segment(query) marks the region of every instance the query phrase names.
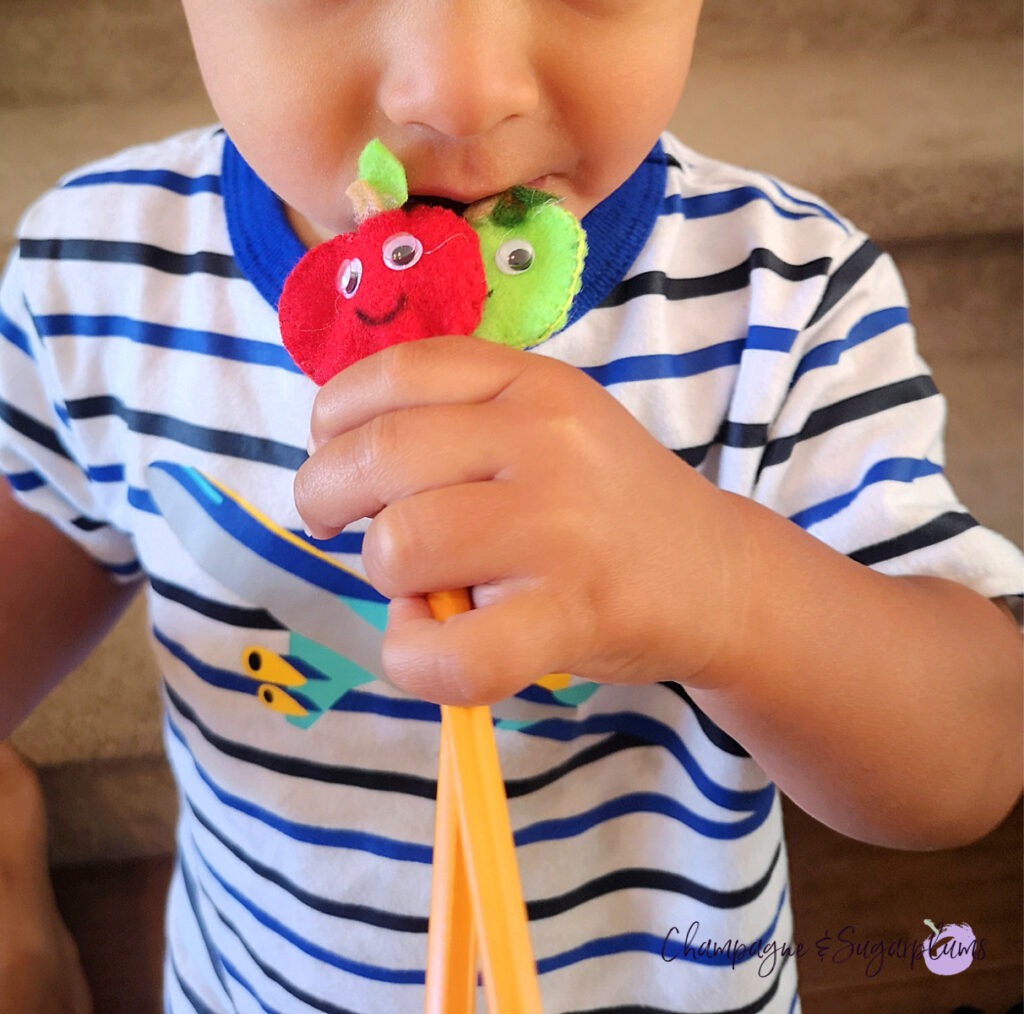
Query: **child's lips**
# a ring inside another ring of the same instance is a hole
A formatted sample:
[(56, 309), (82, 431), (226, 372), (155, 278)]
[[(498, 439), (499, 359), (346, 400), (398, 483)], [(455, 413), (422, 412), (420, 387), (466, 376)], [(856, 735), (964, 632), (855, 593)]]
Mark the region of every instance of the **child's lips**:
[(531, 188), (544, 190), (548, 189), (554, 174), (541, 174), (525, 182), (517, 180), (496, 188), (479, 188), (460, 190), (444, 187), (433, 188), (428, 186), (419, 186), (410, 189), (410, 203), (437, 205), (449, 208), (459, 214), (463, 213), (468, 206), (483, 201), (495, 198), (515, 185), (523, 185)]
[(452, 198), (433, 193), (411, 193), (409, 198), (408, 207), (423, 205), (446, 208), (461, 216), (471, 202)]

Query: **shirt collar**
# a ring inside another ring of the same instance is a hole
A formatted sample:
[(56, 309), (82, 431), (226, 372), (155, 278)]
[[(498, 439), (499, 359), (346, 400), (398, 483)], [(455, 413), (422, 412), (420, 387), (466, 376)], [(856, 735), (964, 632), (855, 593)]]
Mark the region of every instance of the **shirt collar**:
[[(587, 236), (588, 251), (580, 290), (572, 305), (566, 327), (600, 304), (627, 272), (645, 244), (658, 217), (665, 189), (667, 159), (659, 140), (645, 160), (619, 188), (584, 217), (582, 223)], [(287, 220), (284, 204), (256, 174), (226, 135), (222, 163), (222, 186), (228, 230), (237, 263), (243, 273), (275, 311), (285, 279), (306, 250)]]

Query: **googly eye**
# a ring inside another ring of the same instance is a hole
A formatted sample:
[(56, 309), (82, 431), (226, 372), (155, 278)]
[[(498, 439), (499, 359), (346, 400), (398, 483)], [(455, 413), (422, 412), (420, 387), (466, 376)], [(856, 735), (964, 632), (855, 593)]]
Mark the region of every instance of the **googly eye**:
[(358, 258), (344, 260), (339, 269), (336, 282), (337, 290), (347, 299), (351, 299), (355, 294), (359, 286), (362, 275), (362, 264)]
[(524, 239), (513, 238), (503, 243), (498, 249), (495, 255), (496, 265), (501, 272), (510, 275), (520, 274), (526, 271), (532, 266), (534, 259), (534, 249), (530, 243)]
[(422, 243), (412, 235), (405, 233), (394, 235), (387, 239), (383, 245), (382, 252), (384, 264), (390, 269), (398, 271), (405, 270), (415, 265), (421, 258), (423, 251)]

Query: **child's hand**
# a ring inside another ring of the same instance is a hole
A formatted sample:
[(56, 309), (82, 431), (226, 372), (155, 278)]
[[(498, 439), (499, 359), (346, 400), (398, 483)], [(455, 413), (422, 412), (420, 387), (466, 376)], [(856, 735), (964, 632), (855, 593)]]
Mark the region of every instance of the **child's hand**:
[[(549, 672), (570, 672), (602, 682), (650, 682), (660, 679), (690, 680), (709, 664), (730, 628), (736, 592), (728, 536), (731, 500), (655, 441), (611, 396), (583, 373), (563, 363), (470, 338), (443, 338), (398, 345), (357, 363), (326, 384), (316, 399), (311, 426), (311, 458), (297, 473), (296, 506), (312, 534), (325, 539), (361, 516), (373, 518), (364, 542), (363, 559), (368, 579), (391, 600), (383, 664), (390, 679), (415, 696), (446, 703), (489, 703), (506, 697)], [(441, 624), (431, 618), (424, 595), (429, 591), (470, 586), (477, 609)]]

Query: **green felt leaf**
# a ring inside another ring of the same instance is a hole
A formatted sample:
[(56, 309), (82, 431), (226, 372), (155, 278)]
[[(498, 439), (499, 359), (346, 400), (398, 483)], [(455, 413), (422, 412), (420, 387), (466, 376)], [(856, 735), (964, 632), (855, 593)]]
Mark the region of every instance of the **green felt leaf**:
[(557, 203), (557, 198), (553, 195), (541, 190), (516, 185), (500, 196), (491, 212), (491, 220), (496, 226), (512, 228), (523, 223), (531, 212), (548, 204)]
[(371, 186), (394, 207), (400, 207), (406, 203), (408, 197), (407, 176), (401, 163), (379, 139), (374, 138), (363, 149), (358, 161), (359, 178)]

